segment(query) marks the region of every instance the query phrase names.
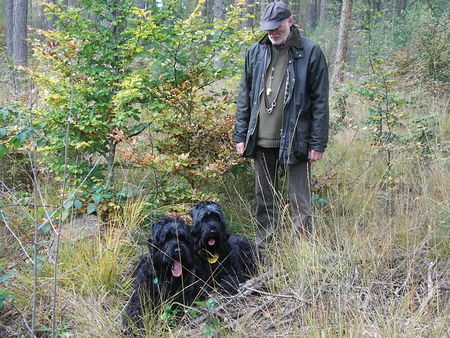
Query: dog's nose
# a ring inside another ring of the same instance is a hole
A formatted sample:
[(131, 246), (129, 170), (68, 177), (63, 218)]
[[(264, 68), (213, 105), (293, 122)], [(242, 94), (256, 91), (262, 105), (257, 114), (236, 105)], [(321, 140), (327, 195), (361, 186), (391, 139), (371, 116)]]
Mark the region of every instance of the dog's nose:
[(177, 254), (179, 254), (181, 252), (180, 247), (179, 249), (178, 247), (174, 249), (174, 253)]

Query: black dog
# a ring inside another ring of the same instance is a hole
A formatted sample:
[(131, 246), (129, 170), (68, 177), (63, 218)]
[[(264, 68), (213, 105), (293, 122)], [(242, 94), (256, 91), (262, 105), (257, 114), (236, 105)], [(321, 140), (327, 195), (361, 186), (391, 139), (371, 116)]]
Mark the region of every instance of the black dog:
[(200, 276), (205, 281), (207, 286), (214, 288), (218, 288), (220, 292), (230, 295), (237, 293), (239, 284), (247, 280), (256, 273), (255, 254), (255, 250), (247, 238), (236, 236), (231, 236), (227, 231), (227, 224), (225, 220), (219, 204), (215, 202), (205, 201), (198, 204), (191, 210), (190, 214), (192, 218), (192, 227), (191, 232), (195, 242), (195, 251), (199, 259), (198, 263)]
[(152, 226), (152, 235), (148, 242), (149, 253), (140, 257), (133, 275), (135, 278), (133, 292), (126, 309), (126, 324), (129, 328), (132, 323), (140, 329), (144, 327), (142, 318), (147, 310), (151, 310), (166, 302), (173, 302), (172, 309), (176, 308), (178, 304), (191, 305), (197, 296), (199, 289), (194, 270), (193, 240), (190, 234), (190, 230), (182, 218), (166, 217)]

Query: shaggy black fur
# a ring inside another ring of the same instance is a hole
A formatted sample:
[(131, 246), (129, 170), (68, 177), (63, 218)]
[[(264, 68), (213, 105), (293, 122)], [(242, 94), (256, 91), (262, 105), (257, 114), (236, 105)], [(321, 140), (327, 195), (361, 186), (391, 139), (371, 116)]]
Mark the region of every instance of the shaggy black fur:
[(191, 210), (192, 224), (191, 232), (195, 243), (195, 253), (199, 258), (198, 263), (199, 267), (198, 271), (202, 279), (208, 287), (216, 289), (225, 294), (231, 295), (236, 293), (240, 283), (244, 282), (256, 273), (255, 254), (255, 250), (247, 238), (236, 236), (231, 236), (227, 231), (227, 224), (225, 220), (219, 204), (215, 202), (206, 201), (198, 204)]
[(143, 328), (142, 318), (146, 311), (154, 309), (159, 305), (166, 302), (173, 302), (172, 309), (176, 308), (177, 304), (191, 305), (197, 296), (199, 289), (195, 274), (193, 241), (190, 234), (190, 229), (181, 218), (166, 217), (152, 226), (152, 236), (148, 241), (149, 253), (142, 255), (137, 263), (133, 276), (135, 277), (133, 292), (126, 309), (126, 326), (134, 325), (139, 328)]

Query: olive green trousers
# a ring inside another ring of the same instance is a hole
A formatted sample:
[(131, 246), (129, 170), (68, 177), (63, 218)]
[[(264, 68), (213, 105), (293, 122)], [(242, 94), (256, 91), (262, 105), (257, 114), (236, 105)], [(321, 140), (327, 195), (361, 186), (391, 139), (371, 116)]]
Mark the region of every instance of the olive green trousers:
[(299, 236), (305, 235), (311, 236), (313, 231), (312, 226), (311, 203), (310, 178), (310, 165), (306, 160), (294, 165), (280, 165), (278, 161), (278, 148), (267, 148), (257, 147), (255, 155), (254, 164), (256, 175), (256, 196), (257, 208), (256, 212), (257, 230), (257, 243), (265, 242), (270, 240), (280, 221), (280, 206), (284, 206), (283, 199), (280, 192), (284, 189), (279, 189), (280, 173), (285, 175), (284, 183), (289, 197), (289, 207), (292, 224), (292, 230)]

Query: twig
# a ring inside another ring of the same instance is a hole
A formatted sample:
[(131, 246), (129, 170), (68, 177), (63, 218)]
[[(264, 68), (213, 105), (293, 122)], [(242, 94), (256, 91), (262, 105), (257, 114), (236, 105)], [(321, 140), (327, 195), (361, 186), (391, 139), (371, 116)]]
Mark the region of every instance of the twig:
[(450, 285), (441, 285), (440, 287), (439, 285), (439, 290), (446, 291), (444, 292), (449, 292), (450, 290)]
[(242, 286), (246, 289), (263, 295), (280, 298), (289, 298), (299, 300), (302, 300), (297, 297), (298, 296), (293, 295), (279, 294), (275, 294), (258, 290), (248, 287)]
[(122, 315), (126, 308), (130, 302), (132, 297), (136, 291), (137, 290), (133, 290), (126, 303), (121, 310), (117, 316), (115, 317), (114, 322), (116, 322)]
[(181, 330), (190, 329), (197, 326), (203, 322), (211, 316), (218, 313), (220, 311), (226, 309), (227, 306), (236, 300), (240, 300), (244, 299), (254, 291), (247, 289), (249, 288), (253, 289), (256, 286), (260, 286), (271, 276), (272, 272), (270, 271), (260, 276), (252, 278), (245, 283), (240, 287), (241, 292), (234, 296), (228, 298), (228, 300), (223, 304), (215, 308), (183, 326)]
[(359, 128), (354, 134), (352, 139), (345, 149), (342, 153), (340, 158), (326, 170), (327, 175), (330, 175), (332, 170), (338, 166), (343, 160), (349, 150), (352, 146), (356, 139), (356, 137), (358, 134)]
[(285, 324), (287, 324), (295, 320), (298, 320), (298, 318), (293, 317), (288, 319), (287, 319), (280, 321), (279, 321), (276, 323), (278, 327), (280, 327)]
[(255, 308), (250, 312), (243, 316), (240, 320), (242, 322), (246, 322), (248, 318), (251, 318), (259, 312), (264, 309), (268, 307), (274, 302), (276, 298), (274, 297), (269, 297), (267, 300)]
[(33, 265), (34, 263), (33, 259), (29, 256), (27, 252), (19, 238), (18, 238), (14, 232), (9, 226), (4, 215), (3, 211), (1, 210), (0, 209), (0, 213), (2, 217), (4, 223), (7, 228), (11, 233), (15, 239), (16, 239), (20, 246), (21, 246), (22, 250), (26, 256), (30, 261)]
[[(74, 84), (72, 79), (71, 81), (71, 87), (70, 100), (68, 112), (66, 121), (66, 125), (64, 141), (64, 175), (60, 202), (59, 213), (60, 211), (59, 218), (61, 221), (63, 218), (63, 208), (65, 201), (65, 197), (67, 185), (68, 175), (68, 159), (69, 137), (70, 123), (71, 125), (73, 110), (72, 111), (73, 106)], [(59, 231), (57, 231), (56, 238), (55, 259), (53, 269), (53, 282), (52, 303), (52, 337), (55, 338), (56, 336), (56, 312), (57, 298), (58, 276), (58, 271), (57, 271), (59, 256), (59, 250), (62, 226), (62, 222), (60, 225)]]
[(30, 327), (26, 319), (15, 305), (14, 303), (11, 303), (11, 305), (21, 318), (25, 326), (25, 327), (31, 335), (31, 337), (35, 338), (36, 336)]
[[(23, 207), (26, 205), (20, 204), (9, 204), (5, 205), (2, 205), (1, 208), (5, 208), (18, 207)], [(42, 208), (40, 207), (47, 208), (55, 208), (59, 206), (51, 205), (36, 205), (36, 207)]]
[[(38, 279), (37, 277), (38, 273), (37, 259), (38, 255), (38, 240), (39, 236), (38, 231), (38, 213), (37, 200), (38, 186), (36, 169), (35, 165), (35, 161), (37, 157), (37, 145), (34, 141), (32, 156), (29, 152), (28, 154), (31, 168), (33, 176), (33, 187), (34, 209), (33, 226), (34, 224), (33, 249), (33, 256), (35, 264), (33, 264), (33, 282), (32, 305), (32, 333), (34, 336), (36, 326), (37, 308), (37, 301)], [(30, 128), (32, 125), (32, 115), (30, 111)]]
[(293, 309), (284, 314), (283, 315), (280, 319), (281, 320), (289, 316), (290, 316), (301, 308), (301, 305), (300, 305), (298, 306), (297, 306)]
[(430, 262), (429, 266), (428, 267), (427, 277), (428, 295), (429, 297), (432, 292), (433, 292), (433, 281), (432, 276), (433, 270), (436, 265), (436, 262)]
[(418, 311), (418, 315), (421, 316), (425, 310), (428, 304), (434, 296), (436, 292), (439, 288), (439, 283), (435, 285), (434, 284), (432, 278), (432, 274), (433, 270), (436, 265), (437, 262), (430, 262), (429, 266), (428, 267), (427, 278), (428, 276), (427, 284), (428, 288), (427, 295), (421, 304)]

